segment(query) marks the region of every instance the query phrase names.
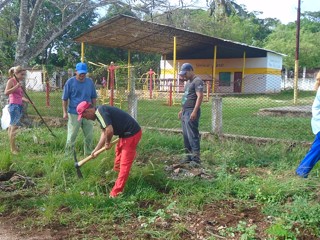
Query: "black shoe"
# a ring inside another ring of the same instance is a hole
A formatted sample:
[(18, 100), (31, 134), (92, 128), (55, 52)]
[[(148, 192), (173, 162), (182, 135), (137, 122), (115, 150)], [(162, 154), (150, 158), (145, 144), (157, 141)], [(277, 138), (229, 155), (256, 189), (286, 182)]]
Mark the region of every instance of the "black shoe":
[(197, 168), (201, 167), (201, 163), (198, 159), (198, 161), (190, 161), (189, 164), (190, 167)]
[(191, 162), (192, 160), (189, 158), (185, 158), (179, 161), (181, 162), (178, 163), (183, 164), (187, 164)]

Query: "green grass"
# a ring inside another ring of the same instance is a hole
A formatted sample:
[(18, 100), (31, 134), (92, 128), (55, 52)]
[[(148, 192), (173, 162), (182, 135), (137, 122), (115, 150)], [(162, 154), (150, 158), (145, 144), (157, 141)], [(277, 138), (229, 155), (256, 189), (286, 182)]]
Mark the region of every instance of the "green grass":
[[(23, 222), (16, 225), (31, 228), (69, 229), (69, 239), (118, 239), (144, 239), (148, 238), (161, 239), (185, 239), (189, 225), (188, 217), (196, 216), (209, 204), (215, 204), (220, 201), (232, 201), (236, 205), (259, 206), (264, 217), (270, 216), (271, 222), (265, 233), (273, 240), (280, 236), (298, 240), (305, 233), (312, 234), (315, 238), (320, 237), (319, 227), (320, 221), (318, 217), (320, 212), (319, 195), (317, 190), (319, 186), (319, 165), (314, 169), (308, 179), (300, 179), (294, 176), (294, 170), (308, 149), (297, 146), (293, 148), (280, 144), (268, 144), (259, 146), (238, 141), (202, 141), (201, 148), (202, 160), (208, 174), (213, 176), (211, 180), (194, 178), (179, 180), (172, 180), (164, 169), (165, 165), (178, 162), (182, 155), (182, 136), (145, 131), (138, 149), (138, 155), (122, 197), (115, 199), (106, 198), (117, 175), (111, 171), (114, 154), (111, 150), (81, 168), (84, 178), (79, 180), (76, 175), (73, 159), (64, 155), (63, 149), (66, 136), (65, 129), (54, 129), (56, 140), (43, 128), (22, 131), (17, 138), (22, 153), (12, 157), (8, 152), (8, 141), (0, 141), (1, 171), (12, 169), (31, 177), (37, 183), (35, 188), (18, 190), (12, 193), (1, 192), (0, 213), (6, 215), (10, 214), (22, 216)], [(242, 220), (237, 225), (231, 226), (225, 231), (219, 232), (227, 238), (234, 234), (255, 236), (257, 229), (253, 226), (249, 226)], [(82, 159), (82, 135), (80, 134), (77, 144), (78, 159)], [(155, 224), (160, 219), (167, 222), (169, 227), (160, 227)], [(33, 134), (38, 137), (40, 144), (33, 144)], [(0, 132), (1, 139), (6, 139), (6, 132)], [(99, 132), (98, 127), (94, 133), (97, 141)]]
[[(223, 133), (261, 137), (265, 137), (304, 141), (312, 141), (314, 137), (311, 130), (309, 117), (290, 117), (258, 116), (259, 109), (272, 107), (289, 106), (293, 105), (293, 91), (285, 91), (278, 94), (226, 96), (223, 97)], [(167, 99), (161, 100), (138, 100), (138, 121), (142, 126), (146, 126), (164, 128), (181, 128), (181, 124), (177, 117), (177, 115), (180, 110), (179, 100), (176, 100), (177, 104), (171, 107), (167, 106)], [(29, 94), (35, 103), (40, 113), (45, 116), (55, 116), (62, 117), (61, 98), (61, 92), (56, 92), (50, 93), (50, 107), (46, 107), (45, 93), (33, 93)], [(212, 131), (211, 120), (211, 108), (212, 104), (211, 101), (202, 103), (202, 113), (200, 123), (200, 131)], [(313, 101), (315, 92), (299, 92), (298, 105), (311, 105)], [(127, 110), (127, 103), (123, 102), (121, 106), (123, 110)], [(30, 105), (29, 110), (29, 114), (36, 114)], [(120, 106), (116, 100), (116, 106)]]

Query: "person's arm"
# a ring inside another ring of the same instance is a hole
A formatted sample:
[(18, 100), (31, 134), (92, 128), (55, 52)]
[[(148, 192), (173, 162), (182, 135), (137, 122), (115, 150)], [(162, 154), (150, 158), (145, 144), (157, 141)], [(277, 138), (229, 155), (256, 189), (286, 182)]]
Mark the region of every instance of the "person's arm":
[(111, 148), (111, 140), (113, 136), (113, 129), (112, 125), (108, 125), (107, 127), (101, 130), (101, 133), (99, 141), (97, 145), (93, 151), (92, 151), (91, 155), (92, 157), (96, 157), (95, 154), (95, 152), (99, 150), (103, 147), (104, 147), (104, 145), (107, 150)]
[(67, 119), (68, 117), (67, 109), (68, 105), (68, 100), (62, 100), (63, 115), (63, 118)]
[(11, 80), (10, 79), (7, 83), (4, 94), (7, 95), (7, 96), (14, 92), (15, 90), (21, 86), (19, 82), (15, 85), (13, 85), (13, 81)]
[(94, 107), (96, 107), (96, 98), (92, 98), (91, 102)]
[(202, 91), (198, 91), (196, 92), (197, 98), (196, 103), (194, 108), (193, 111), (190, 116), (190, 120), (192, 120), (192, 121), (196, 119), (198, 111), (200, 108), (203, 98), (203, 93)]
[(24, 97), (22, 97), (22, 99), (24, 102), (31, 103), (32, 104), (29, 99), (28, 99)]

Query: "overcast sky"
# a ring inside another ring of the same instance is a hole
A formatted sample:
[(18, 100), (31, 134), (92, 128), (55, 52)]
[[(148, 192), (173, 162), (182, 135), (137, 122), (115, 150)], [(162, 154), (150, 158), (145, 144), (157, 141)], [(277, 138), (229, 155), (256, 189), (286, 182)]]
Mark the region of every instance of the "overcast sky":
[[(247, 10), (251, 12), (253, 11), (257, 11), (264, 12), (258, 18), (275, 18), (279, 19), (282, 23), (286, 24), (289, 22), (294, 22), (297, 18), (297, 14), (298, 0), (233, 0), (240, 5), (242, 4), (246, 6)], [(310, 11), (320, 11), (320, 0), (301, 0), (301, 12)], [(185, 3), (192, 2), (195, 6), (203, 8), (207, 8), (206, 5), (206, 0), (184, 0)], [(173, 3), (178, 3), (180, 0), (169, 0)]]
[[(264, 13), (259, 16), (262, 18), (267, 18), (269, 17), (274, 18), (278, 18), (282, 23), (286, 24), (289, 22), (294, 22), (297, 18), (297, 14), (298, 0), (236, 0), (237, 3), (246, 5), (248, 11), (261, 11)], [(320, 0), (301, 0), (301, 12), (310, 11), (320, 11)]]

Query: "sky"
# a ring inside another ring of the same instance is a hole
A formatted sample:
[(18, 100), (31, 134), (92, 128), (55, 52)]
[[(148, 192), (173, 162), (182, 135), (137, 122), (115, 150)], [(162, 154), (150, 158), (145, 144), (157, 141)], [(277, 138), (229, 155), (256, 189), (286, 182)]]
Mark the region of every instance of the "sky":
[[(246, 6), (246, 9), (250, 12), (255, 11), (264, 12), (260, 15), (257, 16), (260, 18), (276, 18), (280, 20), (284, 25), (290, 22), (294, 22), (297, 18), (297, 14), (298, 0), (232, 0), (240, 5), (242, 4)], [(301, 13), (308, 11), (320, 11), (320, 0), (301, 0)], [(184, 0), (185, 3), (191, 2), (193, 6), (202, 8), (206, 10), (206, 0)], [(171, 1), (178, 4), (179, 0), (170, 0)], [(214, 1), (210, 0), (208, 1)]]
[[(235, 0), (238, 4), (242, 4), (246, 5), (248, 11), (261, 11), (264, 13), (258, 16), (261, 18), (276, 18), (280, 20), (283, 24), (287, 24), (289, 22), (294, 22), (297, 18), (297, 14), (298, 0)], [(310, 11), (320, 11), (320, 0), (301, 0), (301, 12)]]

